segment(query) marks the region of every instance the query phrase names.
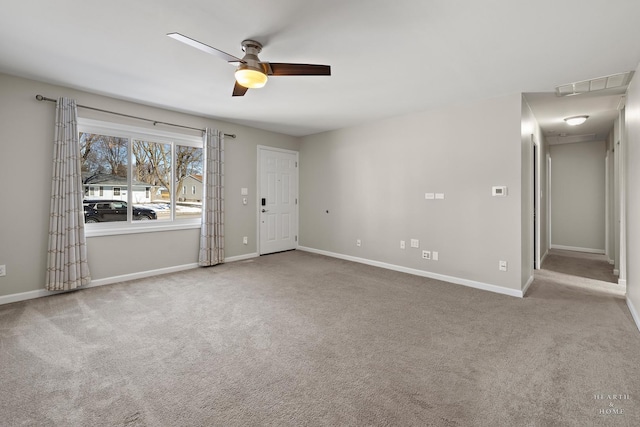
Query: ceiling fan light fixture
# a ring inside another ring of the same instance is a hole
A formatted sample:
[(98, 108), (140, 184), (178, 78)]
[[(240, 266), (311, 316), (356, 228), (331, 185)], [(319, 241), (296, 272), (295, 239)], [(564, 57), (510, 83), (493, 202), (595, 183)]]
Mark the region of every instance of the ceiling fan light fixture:
[(572, 126), (576, 126), (582, 124), (587, 120), (589, 116), (585, 115), (580, 115), (582, 116), (574, 116), (565, 118), (564, 120), (568, 125)]
[(239, 85), (248, 88), (252, 89), (257, 88), (261, 88), (267, 83), (268, 77), (265, 73), (259, 70), (245, 66), (247, 64), (243, 64), (236, 70), (235, 74), (235, 78)]

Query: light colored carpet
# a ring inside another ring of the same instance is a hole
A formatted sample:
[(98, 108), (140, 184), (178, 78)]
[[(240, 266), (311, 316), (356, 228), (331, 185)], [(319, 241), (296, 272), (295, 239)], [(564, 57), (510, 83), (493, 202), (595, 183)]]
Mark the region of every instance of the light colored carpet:
[(542, 265), (542, 269), (585, 278), (613, 283), (618, 283), (618, 277), (613, 274), (613, 265), (610, 265), (605, 255), (554, 249), (550, 249)]
[[(302, 252), (294, 251), (228, 264), (0, 306), (0, 424), (4, 426), (302, 426), (306, 425), (497, 426), (541, 426), (640, 425), (640, 337), (623, 299), (536, 278), (524, 300)], [(629, 400), (608, 400), (613, 395), (629, 395)], [(611, 408), (624, 412), (613, 416)]]

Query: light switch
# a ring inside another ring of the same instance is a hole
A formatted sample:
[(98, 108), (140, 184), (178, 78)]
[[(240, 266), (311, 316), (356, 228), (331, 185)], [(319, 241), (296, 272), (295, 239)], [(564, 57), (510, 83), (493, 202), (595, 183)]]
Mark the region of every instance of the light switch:
[(410, 242), (411, 247), (414, 248), (419, 248), (419, 240), (417, 239), (411, 239)]
[(430, 200), (436, 199), (435, 198), (435, 194), (433, 193), (425, 193), (425, 199)]
[(247, 196), (248, 194), (248, 188), (241, 188), (241, 195), (243, 196)]
[(441, 200), (445, 199), (445, 194), (443, 193), (435, 193), (435, 199), (437, 199)]

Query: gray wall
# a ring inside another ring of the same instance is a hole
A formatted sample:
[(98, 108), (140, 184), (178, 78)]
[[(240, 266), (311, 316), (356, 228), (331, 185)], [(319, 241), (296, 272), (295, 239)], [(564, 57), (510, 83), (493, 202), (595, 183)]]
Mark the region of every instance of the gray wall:
[(560, 246), (586, 250), (596, 250), (604, 252), (605, 246), (605, 164), (606, 146), (604, 141), (555, 145), (550, 146), (552, 162), (551, 200), (552, 212), (552, 246)]
[[(357, 257), (518, 290), (522, 288), (521, 259), (521, 96), (517, 94), (438, 110), (409, 115), (345, 129), (303, 137), (300, 153), (300, 245), (337, 254)], [(509, 195), (503, 198), (491, 196), (491, 186), (508, 185)], [(421, 260), (421, 249), (439, 251), (440, 261)], [(424, 200), (427, 193), (444, 192), (446, 200)], [(498, 271), (498, 260), (508, 260), (509, 272)], [(420, 250), (408, 247), (411, 238), (420, 239)], [(406, 240), (406, 250), (399, 249), (400, 240)], [(362, 247), (356, 247), (356, 239), (362, 239)]]
[[(52, 85), (0, 74), (0, 115), (2, 122), (0, 129), (0, 176), (2, 184), (0, 190), (0, 264), (7, 264), (7, 277), (0, 277), (0, 296), (42, 289), (44, 285), (48, 233), (55, 107), (53, 103), (35, 101), (35, 95), (40, 94), (52, 98), (62, 96), (73, 97), (81, 104), (193, 127), (215, 127), (227, 133), (237, 133), (237, 139), (227, 139), (225, 156), (226, 164), (226, 213), (225, 240), (227, 257), (256, 253), (257, 203), (256, 194), (257, 144), (299, 150), (298, 138), (191, 115), (178, 113)], [(196, 263), (198, 258), (199, 229), (88, 238), (89, 261), (93, 279), (103, 279), (124, 275)], [(79, 114), (83, 117), (143, 126), (143, 121), (128, 121), (112, 116), (80, 109)], [(249, 205), (242, 205), (241, 187), (249, 188)], [(243, 245), (242, 236), (249, 236), (249, 245)]]
[(640, 329), (640, 318), (638, 317), (640, 308), (640, 261), (640, 221), (637, 220), (640, 216), (640, 168), (636, 167), (640, 164), (640, 65), (628, 90), (625, 121), (627, 146), (626, 153), (627, 189), (626, 193), (627, 211), (627, 260), (627, 299), (635, 310), (635, 317), (636, 323)]

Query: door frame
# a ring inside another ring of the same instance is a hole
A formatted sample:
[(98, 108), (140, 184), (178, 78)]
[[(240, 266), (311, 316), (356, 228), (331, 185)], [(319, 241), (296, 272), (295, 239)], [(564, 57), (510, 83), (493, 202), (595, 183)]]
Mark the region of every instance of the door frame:
[(626, 111), (623, 106), (618, 112), (619, 138), (618, 142), (619, 160), (619, 209), (619, 219), (620, 223), (619, 232), (619, 267), (618, 284), (622, 285), (626, 287), (627, 283), (627, 273), (626, 228), (626, 189), (627, 185), (626, 178), (626, 146), (627, 142), (626, 137), (626, 128), (625, 124), (626, 116)]
[(540, 240), (541, 208), (540, 169), (540, 146), (536, 140), (535, 135), (531, 134), (532, 153), (531, 166), (532, 164), (531, 175), (531, 186), (532, 200), (533, 208), (530, 213), (530, 217), (532, 224), (532, 250), (534, 259), (533, 260), (533, 270), (540, 270), (541, 259), (540, 252), (541, 254)]
[(299, 151), (286, 149), (263, 145), (257, 145), (257, 156), (256, 197), (256, 252), (258, 256), (262, 255), (261, 250), (261, 221), (260, 210), (262, 209), (260, 197), (262, 193), (261, 170), (261, 151), (270, 151), (290, 154), (294, 154), (296, 158), (296, 183), (297, 193), (296, 197), (297, 201), (295, 211), (296, 218), (295, 233), (296, 238), (295, 243), (295, 250), (299, 245), (299, 201), (300, 197), (299, 178), (300, 170), (299, 165)]

